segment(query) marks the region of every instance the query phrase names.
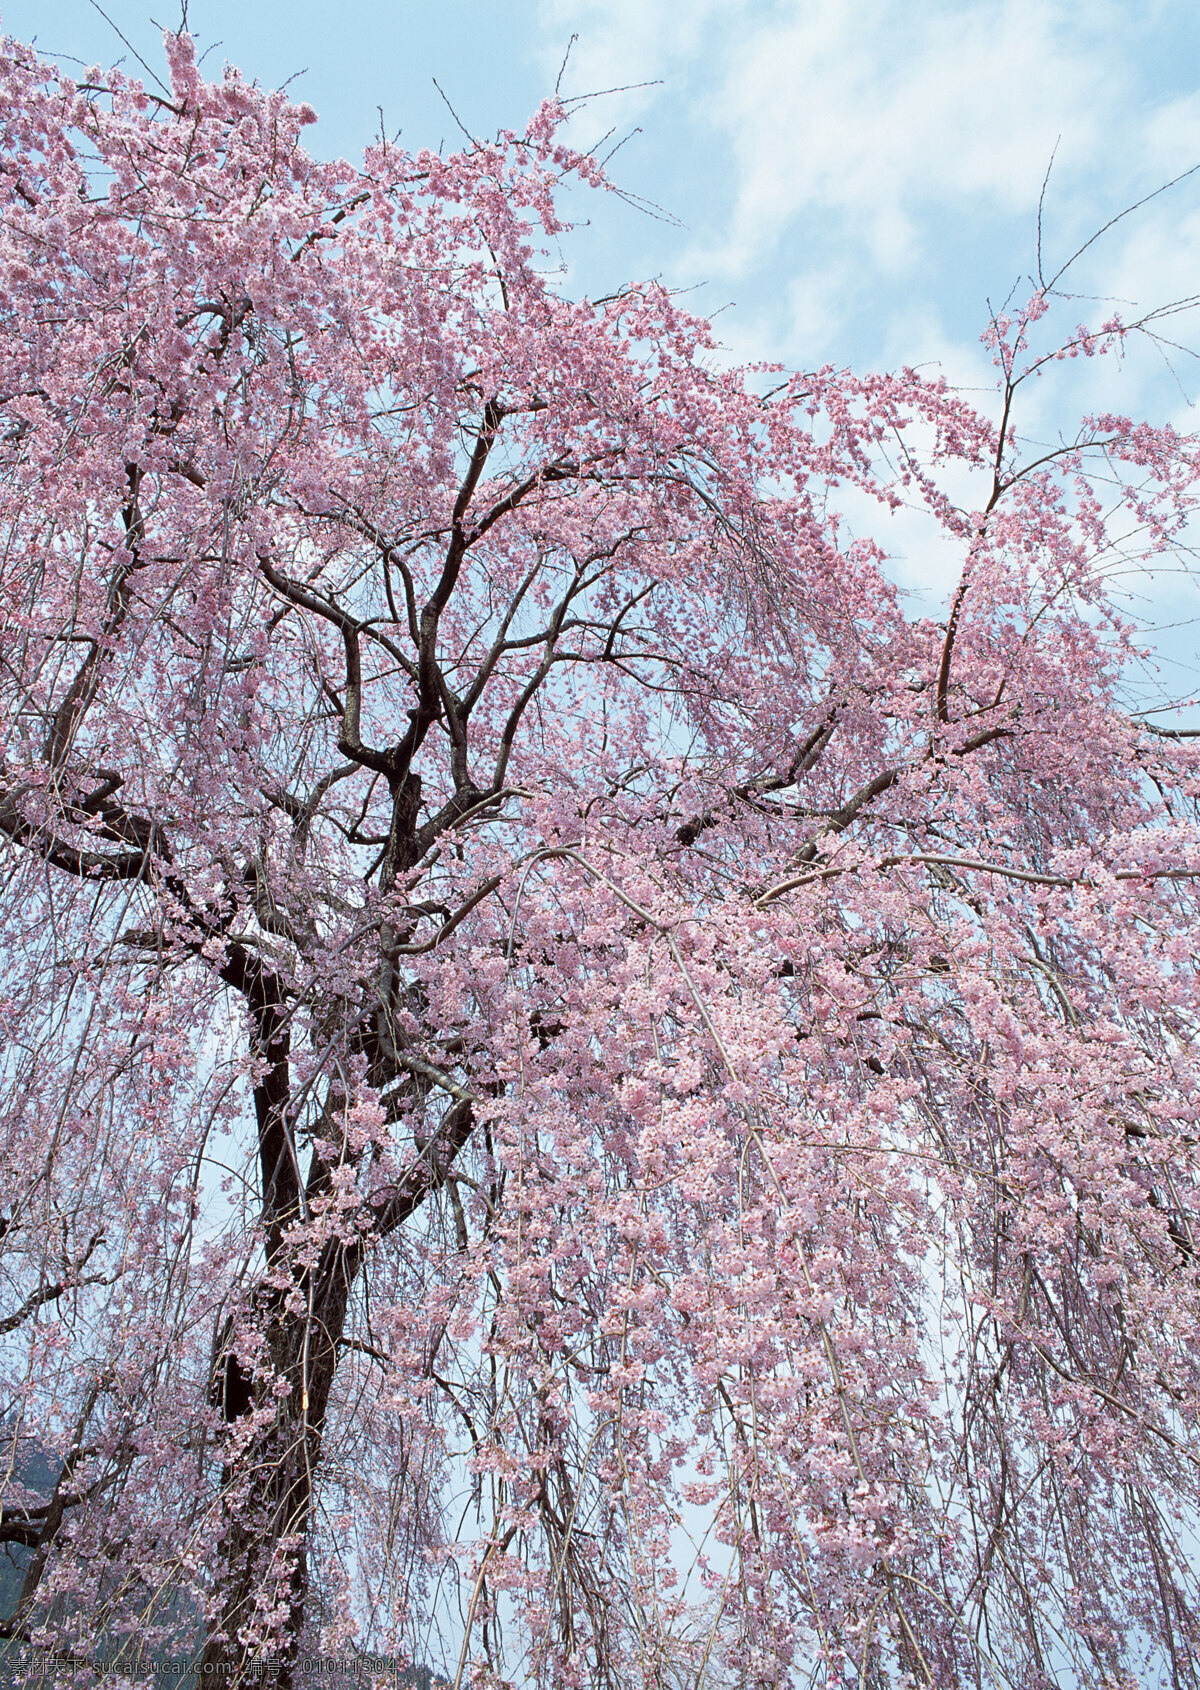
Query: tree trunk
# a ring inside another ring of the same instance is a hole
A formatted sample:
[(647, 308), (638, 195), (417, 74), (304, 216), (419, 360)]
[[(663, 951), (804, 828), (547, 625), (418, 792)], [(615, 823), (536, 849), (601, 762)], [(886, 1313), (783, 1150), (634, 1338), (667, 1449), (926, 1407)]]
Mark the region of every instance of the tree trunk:
[(200, 1666), (227, 1686), (250, 1684), (292, 1690), (297, 1681), (308, 1587), (307, 1549), (313, 1499), (326, 1417), (351, 1292), (362, 1259), (359, 1245), (330, 1241), (314, 1270), (297, 1281), (311, 1296), (310, 1308), (297, 1314), (280, 1308), (268, 1316), (268, 1342), (274, 1383), (290, 1387), (283, 1395), (260, 1394), (250, 1407), (276, 1403), (276, 1417), (241, 1450), (223, 1472), (218, 1552), (221, 1567), (218, 1611), (211, 1623)]
[[(200, 1664), (230, 1687), (246, 1683), (293, 1690), (303, 1639), (307, 1590), (307, 1543), (325, 1423), (352, 1291), (363, 1261), (365, 1236), (353, 1242), (328, 1241), (314, 1269), (298, 1269), (291, 1278), (306, 1300), (301, 1312), (288, 1311), (285, 1292), (273, 1291), (264, 1312), (272, 1385), (281, 1381), (290, 1388), (281, 1396), (265, 1393), (239, 1370), (240, 1400), (231, 1388), (227, 1370), (223, 1398), (228, 1419), (274, 1401), (276, 1417), (229, 1463), (222, 1477), (218, 1611), (211, 1624)], [(472, 1100), (460, 1097), (448, 1109), (398, 1186), (371, 1213), (369, 1236), (378, 1241), (403, 1224), (444, 1181), (476, 1125)], [(307, 1179), (309, 1201), (331, 1186), (331, 1169), (317, 1158)], [(268, 1607), (285, 1606), (270, 1643), (262, 1643), (262, 1598)]]

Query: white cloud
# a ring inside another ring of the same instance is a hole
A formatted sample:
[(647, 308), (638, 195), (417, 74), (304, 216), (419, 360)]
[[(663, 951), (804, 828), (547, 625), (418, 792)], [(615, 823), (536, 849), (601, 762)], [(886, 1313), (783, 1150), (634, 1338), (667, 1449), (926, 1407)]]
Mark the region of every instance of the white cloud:
[[(991, 412), (995, 373), (978, 341), (989, 297), (998, 302), (1034, 269), (1038, 202), (1049, 159), (1056, 154), (1045, 210), (1047, 266), (1052, 269), (1122, 207), (1200, 159), (1199, 13), (1181, 0), (935, 0), (542, 0), (544, 62), (555, 70), (569, 34), (580, 32), (568, 81), (571, 90), (662, 78), (662, 87), (624, 97), (616, 122), (641, 122), (647, 134), (632, 158), (653, 163), (642, 190), (685, 218), (689, 231), (644, 248), (673, 281), (715, 283), (696, 303), (739, 299), (716, 325), (732, 356), (808, 367), (817, 362), (933, 365)], [(1085, 256), (1065, 283), (1084, 297), (1055, 310), (1046, 327), (1067, 336), (1074, 324), (1200, 292), (1200, 176), (1117, 226)], [(1187, 402), (1200, 387), (1200, 368), (1179, 354), (1180, 385), (1157, 358), (1061, 363), (1023, 394), (1018, 426), (1031, 441), (1071, 437), (1082, 411), (1116, 408), (1196, 426)], [(907, 512), (887, 523), (865, 508), (852, 514), (893, 552), (896, 579), (937, 602), (953, 579), (957, 563), (923, 518)]]
[[(541, 21), (546, 44), (542, 57), (546, 69), (556, 71), (572, 34), (579, 35), (571, 50), (568, 75), (564, 79), (563, 93), (578, 94), (632, 84), (654, 82), (675, 67), (700, 55), (714, 29), (719, 29), (747, 11), (743, 0), (604, 0), (542, 0)], [(625, 100), (620, 108), (621, 118), (642, 109), (654, 99), (654, 90), (642, 89)]]
[(762, 258), (782, 231), (808, 208), (826, 208), (851, 223), (877, 265), (904, 268), (919, 247), (923, 207), (983, 200), (1008, 213), (1034, 207), (1048, 160), (1061, 136), (1059, 170), (1086, 163), (1101, 149), (1107, 114), (1120, 102), (1123, 59), (1115, 47), (1121, 7), (1039, 0), (806, 0), (801, 6), (731, 0), (609, 0), (546, 0), (541, 16), (550, 35), (579, 31), (572, 76), (604, 85), (663, 76), (671, 97), (685, 83), (694, 115), (724, 136), (737, 176), (725, 242), (708, 253), (733, 275)]
[(773, 22), (749, 34), (735, 53), (714, 111), (728, 131), (739, 166), (739, 192), (726, 259), (735, 270), (762, 254), (776, 232), (808, 208), (826, 208), (850, 224), (877, 266), (894, 271), (910, 263), (920, 246), (922, 213), (927, 207), (992, 208), (1007, 213), (1035, 208), (1046, 167), (1057, 142), (1060, 173), (1094, 158), (1106, 112), (1119, 100), (1120, 58), (1113, 53), (1105, 7), (1048, 5), (1047, 0), (978, 0), (974, 3), (903, 5), (895, 0), (812, 0), (786, 22)]

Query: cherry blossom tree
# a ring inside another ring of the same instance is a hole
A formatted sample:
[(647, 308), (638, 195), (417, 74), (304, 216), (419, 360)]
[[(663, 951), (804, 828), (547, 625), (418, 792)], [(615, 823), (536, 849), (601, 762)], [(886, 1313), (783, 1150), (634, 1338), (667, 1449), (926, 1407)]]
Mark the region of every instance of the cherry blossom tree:
[[(306, 1653), (380, 1652), (473, 1686), (1132, 1685), (1200, 1682), (1195, 1536), (1200, 1490), (1200, 1300), (1196, 1270), (1198, 760), (1187, 737), (1131, 716), (1124, 676), (1138, 645), (1112, 600), (1113, 563), (1174, 555), (1195, 500), (1200, 452), (1172, 429), (1100, 413), (1054, 447), (1027, 445), (1017, 422), (1067, 358), (1122, 351), (1123, 323), (1053, 334), (1053, 287), (990, 326), (998, 399), (982, 410), (927, 376), (728, 369), (707, 327), (654, 284), (572, 299), (550, 259), (563, 182), (606, 188), (598, 166), (561, 143), (562, 106), (450, 158), (376, 144), (359, 165), (315, 162), (299, 143), (312, 112), (237, 76), (204, 82), (187, 36), (168, 35), (169, 99), (115, 72), (79, 83), (8, 42), (0, 72), (2, 1080), (4, 1540), (21, 1576), (3, 1631), (15, 1670), (120, 1670), (145, 1683), (171, 1659), (233, 1683), (298, 1684)], [(911, 615), (887, 568), (888, 512), (916, 504), (959, 575), (943, 622)]]

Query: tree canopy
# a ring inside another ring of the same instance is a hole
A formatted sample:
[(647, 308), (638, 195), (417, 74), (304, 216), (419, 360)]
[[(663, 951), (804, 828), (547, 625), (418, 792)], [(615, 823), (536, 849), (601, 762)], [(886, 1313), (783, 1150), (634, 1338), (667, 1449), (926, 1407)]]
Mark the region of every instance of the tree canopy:
[[(377, 143), (358, 165), (317, 162), (300, 145), (311, 111), (228, 73), (205, 82), (187, 36), (168, 34), (169, 100), (112, 71), (78, 83), (10, 41), (0, 61), (0, 846), (2, 1539), (20, 1559), (21, 1591), (0, 1630), (29, 1671), (117, 1665), (139, 1683), (173, 1657), (234, 1683), (299, 1684), (306, 1652), (379, 1651), (472, 1686), (1189, 1686), (1200, 1680), (1195, 1542), (1200, 1445), (1200, 1314), (1196, 1254), (1198, 759), (1187, 736), (1131, 715), (1124, 676), (1138, 643), (1111, 595), (1114, 560), (1173, 558), (1196, 500), (1198, 444), (1167, 426), (1099, 413), (1049, 447), (1023, 438), (1022, 403), (1069, 358), (1122, 351), (1136, 324), (1059, 330), (1061, 277), (989, 325), (997, 396), (983, 407), (927, 374), (730, 368), (709, 327), (654, 283), (576, 299), (543, 249), (566, 235), (555, 196), (567, 180), (607, 191), (600, 167), (562, 143), (563, 106), (450, 157)], [(889, 511), (919, 505), (959, 575), (941, 620), (912, 613), (886, 557)]]

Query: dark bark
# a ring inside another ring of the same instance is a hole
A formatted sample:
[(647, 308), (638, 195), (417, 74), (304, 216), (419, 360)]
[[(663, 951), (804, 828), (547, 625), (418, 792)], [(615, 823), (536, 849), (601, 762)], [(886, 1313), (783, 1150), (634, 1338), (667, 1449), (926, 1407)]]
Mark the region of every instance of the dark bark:
[[(223, 1526), (218, 1541), (222, 1609), (206, 1643), (199, 1665), (231, 1688), (244, 1683), (293, 1690), (302, 1645), (309, 1583), (307, 1547), (327, 1416), (351, 1299), (368, 1243), (380, 1239), (405, 1222), (444, 1181), (476, 1124), (472, 1102), (461, 1098), (452, 1104), (396, 1189), (363, 1215), (358, 1239), (328, 1241), (314, 1268), (296, 1271), (292, 1279), (306, 1301), (303, 1315), (285, 1308), (285, 1295), (277, 1290), (260, 1297), (268, 1363), (256, 1381), (232, 1352), (226, 1353), (216, 1386), (223, 1415), (236, 1438), (236, 1423), (251, 1407), (277, 1402), (276, 1418), (226, 1464), (222, 1485)], [(282, 1640), (262, 1655), (243, 1635), (256, 1623), (256, 1598), (283, 1578), (288, 1609)], [(333, 1169), (314, 1155), (305, 1191), (309, 1202), (329, 1188)], [(281, 1544), (290, 1539), (293, 1543), (280, 1568)], [(288, 1388), (283, 1396), (274, 1393), (280, 1381)]]
[[(228, 1686), (253, 1683), (291, 1690), (296, 1682), (309, 1581), (307, 1549), (316, 1474), (319, 1467), (326, 1418), (351, 1292), (361, 1264), (361, 1246), (334, 1241), (327, 1245), (304, 1290), (310, 1292), (310, 1309), (301, 1317), (277, 1307), (266, 1321), (270, 1384), (286, 1383), (274, 1422), (251, 1438), (223, 1473), (223, 1525), (218, 1546), (221, 1575), (221, 1612), (207, 1639), (200, 1661), (201, 1672), (217, 1675)], [(255, 1600), (265, 1591), (278, 1591), (281, 1582), (288, 1611), (281, 1641), (263, 1653), (246, 1636), (260, 1618)], [(251, 1673), (249, 1664), (256, 1660), (266, 1671)], [(246, 1375), (239, 1362), (236, 1372), (244, 1382)]]

